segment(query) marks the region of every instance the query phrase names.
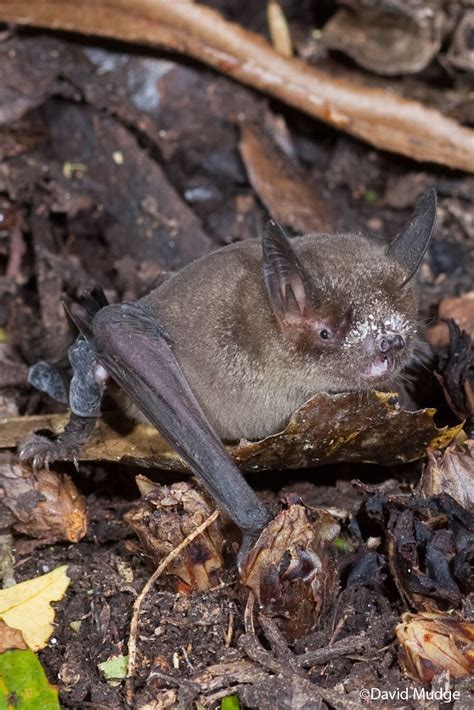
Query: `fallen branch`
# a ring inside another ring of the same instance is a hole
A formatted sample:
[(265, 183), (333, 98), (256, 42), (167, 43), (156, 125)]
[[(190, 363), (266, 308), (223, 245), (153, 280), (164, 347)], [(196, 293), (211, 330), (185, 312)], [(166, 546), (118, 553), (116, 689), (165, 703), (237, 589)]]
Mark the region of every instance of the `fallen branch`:
[(474, 172), (474, 131), (415, 101), (405, 99), (387, 90), (357, 85), (353, 81), (333, 77), (325, 71), (309, 66), (299, 59), (280, 56), (259, 36), (223, 19), (221, 15), (210, 8), (182, 0), (85, 0), (81, 3), (71, 0), (0, 0), (0, 21), (10, 22), (95, 35), (168, 49), (195, 58), (240, 81), (263, 91), (381, 149), (388, 150), (422, 161), (429, 161)]

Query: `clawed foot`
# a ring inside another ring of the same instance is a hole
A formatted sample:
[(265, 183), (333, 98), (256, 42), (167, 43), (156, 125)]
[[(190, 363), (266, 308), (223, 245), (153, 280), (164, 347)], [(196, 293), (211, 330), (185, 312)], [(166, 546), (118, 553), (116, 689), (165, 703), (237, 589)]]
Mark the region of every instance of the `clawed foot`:
[(33, 433), (21, 441), (18, 447), (18, 452), (19, 458), (22, 463), (30, 463), (35, 468), (48, 467), (50, 463), (59, 460), (72, 460), (76, 463), (80, 450), (80, 446), (71, 442), (65, 442), (60, 438), (52, 439), (45, 435)]

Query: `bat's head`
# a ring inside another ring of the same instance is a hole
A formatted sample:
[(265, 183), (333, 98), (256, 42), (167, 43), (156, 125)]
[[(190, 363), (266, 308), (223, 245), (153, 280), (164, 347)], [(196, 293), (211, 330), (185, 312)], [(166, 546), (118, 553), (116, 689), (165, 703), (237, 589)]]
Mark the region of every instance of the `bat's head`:
[(420, 198), (413, 213), (398, 235), (388, 246), (379, 240), (354, 234), (336, 235), (308, 235), (291, 242), (277, 224), (270, 222), (263, 237), (263, 274), (270, 303), (283, 335), (309, 363), (315, 362), (327, 391), (342, 391), (375, 388), (394, 378), (411, 358), (417, 336), (416, 275), (435, 225), (436, 217), (436, 193), (431, 189)]

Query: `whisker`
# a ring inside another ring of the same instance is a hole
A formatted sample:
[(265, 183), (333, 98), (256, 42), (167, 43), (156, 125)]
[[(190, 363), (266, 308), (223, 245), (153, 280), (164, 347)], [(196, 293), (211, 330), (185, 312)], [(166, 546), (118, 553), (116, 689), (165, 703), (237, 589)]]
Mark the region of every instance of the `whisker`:
[(431, 316), (426, 318), (414, 319), (414, 323), (419, 324), (431, 325), (432, 324), (438, 320), (437, 316)]

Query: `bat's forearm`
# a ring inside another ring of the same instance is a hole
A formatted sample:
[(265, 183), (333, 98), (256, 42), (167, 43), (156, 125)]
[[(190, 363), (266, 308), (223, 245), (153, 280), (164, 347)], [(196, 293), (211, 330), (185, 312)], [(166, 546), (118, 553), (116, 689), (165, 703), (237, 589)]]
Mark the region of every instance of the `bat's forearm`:
[(191, 469), (200, 479), (219, 507), (223, 509), (246, 535), (257, 535), (270, 519), (265, 506), (247, 483), (208, 421), (195, 397), (167, 340), (166, 334), (155, 316), (140, 303), (108, 306), (95, 315), (92, 326), (94, 334), (91, 344), (96, 359), (124, 391), (149, 421), (153, 423), (189, 465)]

